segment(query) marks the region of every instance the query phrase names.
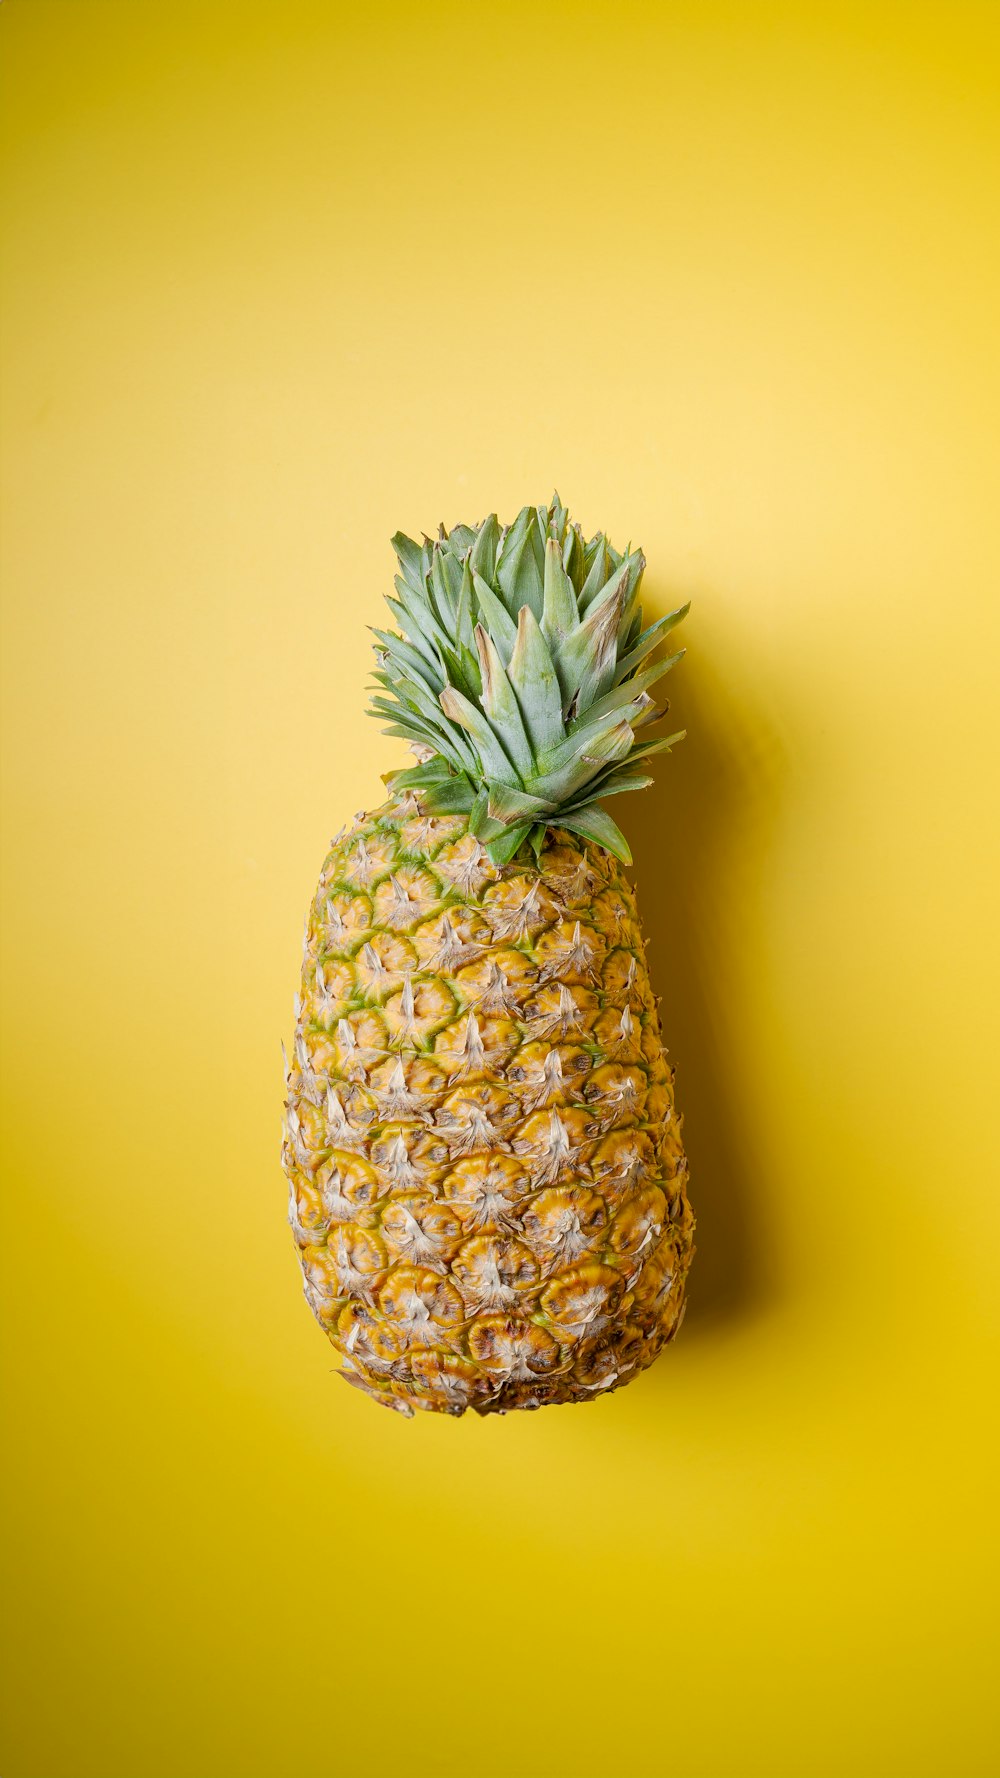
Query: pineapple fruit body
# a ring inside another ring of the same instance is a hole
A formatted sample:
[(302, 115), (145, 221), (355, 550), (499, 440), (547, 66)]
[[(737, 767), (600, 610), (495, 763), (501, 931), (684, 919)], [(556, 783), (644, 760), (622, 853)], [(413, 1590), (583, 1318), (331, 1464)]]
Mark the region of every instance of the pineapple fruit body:
[(553, 825), (535, 855), (527, 845), (499, 864), (469, 830), (468, 815), (431, 812), (416, 791), (406, 791), (359, 820), (329, 851), (309, 914), (293, 1054), (288, 1072), (284, 1164), (290, 1184), (290, 1217), (310, 1306), (339, 1354), (345, 1379), (396, 1411), (495, 1412), (589, 1399), (624, 1384), (649, 1364), (680, 1327), (693, 1233), (681, 1137), (633, 889), (607, 849)]

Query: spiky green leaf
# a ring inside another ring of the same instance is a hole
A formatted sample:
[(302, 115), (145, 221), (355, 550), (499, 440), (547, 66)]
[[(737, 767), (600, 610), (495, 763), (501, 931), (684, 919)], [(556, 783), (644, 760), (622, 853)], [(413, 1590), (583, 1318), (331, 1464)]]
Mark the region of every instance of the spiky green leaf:
[(513, 785), (519, 784), (517, 772), (500, 739), (482, 710), (453, 686), (447, 686), (440, 694), (440, 705), (446, 717), (469, 735), (486, 775)]
[(501, 533), (497, 515), (493, 513), (480, 527), (470, 553), (470, 568), (487, 582), (492, 583), (495, 572), (497, 550)]
[(483, 827), (488, 818), (488, 793), (485, 786), (480, 786), (474, 797), (469, 817), (469, 831), (475, 837), (481, 837)]
[[(670, 630), (683, 620), (691, 608), (689, 602), (662, 618), (636, 636), (635, 640), (628, 643), (628, 651), (620, 656), (616, 667), (615, 682), (620, 683), (633, 673)], [(674, 659), (681, 658), (678, 654)]]
[(516, 768), (522, 782), (528, 781), (532, 774), (534, 762), (532, 748), (514, 691), (492, 639), (481, 625), (476, 625), (475, 637), (482, 680), (482, 707), (492, 729), (499, 737), (505, 752)]
[(603, 847), (626, 865), (632, 864), (632, 855), (624, 835), (610, 816), (596, 804), (576, 813), (560, 815), (555, 824), (594, 842)]
[(515, 619), (522, 605), (527, 604), (539, 619), (542, 613), (544, 560), (542, 539), (539, 535), (537, 509), (524, 507), (504, 541), (497, 560), (496, 577), (499, 591), (508, 612)]
[(491, 783), (486, 786), (488, 794), (488, 812), (492, 818), (504, 823), (530, 818), (536, 820), (551, 816), (554, 812), (554, 805), (549, 801), (502, 784)]
[(452, 776), (442, 781), (434, 783), (421, 793), (421, 802), (431, 813), (463, 813), (472, 810), (474, 798), (473, 787), (465, 777)]
[(572, 580), (562, 561), (558, 543), (551, 538), (546, 542), (541, 629), (546, 641), (555, 649), (571, 633), (579, 621), (577, 603)]
[(493, 590), (479, 575), (474, 573), (473, 584), (484, 626), (494, 641), (505, 665), (509, 663), (516, 641), (516, 624)]
[(486, 848), (492, 862), (498, 866), (507, 863), (516, 853), (527, 838), (531, 829), (531, 822), (506, 828), (498, 837), (489, 840)]
[(545, 753), (558, 745), (565, 734), (560, 688), (551, 654), (537, 620), (529, 607), (523, 606), (519, 614), (516, 641), (508, 666), (508, 676), (518, 699), (535, 762)]
[(425, 765), (392, 777), (393, 786), (414, 791), (426, 807), (467, 811), (471, 830), (490, 846), (517, 848), (526, 833), (537, 851), (546, 825), (561, 822), (624, 856), (621, 836), (598, 800), (643, 787), (650, 781), (639, 762), (670, 747), (680, 735), (646, 741), (645, 728), (664, 714), (648, 691), (681, 656), (657, 656), (658, 645), (687, 612), (685, 605), (643, 630), (640, 595), (643, 558), (639, 550), (617, 551), (600, 532), (586, 544), (556, 492), (547, 505), (525, 506), (505, 531), (493, 515), (475, 529), (461, 524), (419, 543), (399, 532), (393, 541), (401, 568), (389, 607), (396, 630), (376, 630), (377, 657), (370, 708), (392, 733), (434, 753)]

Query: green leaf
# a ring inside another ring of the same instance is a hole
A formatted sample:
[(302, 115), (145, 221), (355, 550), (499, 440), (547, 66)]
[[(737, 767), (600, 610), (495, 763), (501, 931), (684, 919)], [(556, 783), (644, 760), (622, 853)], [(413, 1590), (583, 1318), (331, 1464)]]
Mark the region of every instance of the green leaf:
[(485, 627), (497, 646), (501, 658), (505, 666), (510, 660), (515, 645), (517, 632), (515, 623), (492, 589), (478, 574), (474, 572), (473, 583)]
[(632, 714), (638, 714), (639, 704), (637, 699), (614, 717), (601, 717), (584, 721), (556, 747), (542, 757), (539, 763), (543, 773), (553, 772), (589, 756), (602, 758), (616, 756), (621, 747), (628, 751), (634, 740), (631, 722)]
[(446, 686), (440, 694), (439, 702), (447, 718), (464, 730), (470, 737), (478, 755), (478, 762), (482, 775), (517, 786), (518, 775), (501, 742), (485, 715), (453, 686)]
[(612, 571), (612, 564), (608, 553), (607, 542), (603, 534), (599, 534), (584, 551), (584, 562), (587, 572), (580, 591), (578, 601), (580, 613), (585, 614), (588, 608), (604, 586)]
[(582, 586), (584, 577), (584, 555), (582, 539), (579, 526), (571, 523), (567, 529), (562, 551), (563, 565), (570, 579), (574, 589), (574, 598)]
[(488, 810), (491, 817), (505, 825), (528, 818), (535, 819), (552, 815), (554, 805), (541, 798), (501, 784), (488, 782), (486, 786), (488, 793)]
[(571, 814), (561, 814), (554, 819), (553, 824), (580, 835), (603, 847), (627, 865), (632, 863), (632, 856), (625, 837), (614, 821), (605, 811), (595, 804), (581, 811)]
[(474, 797), (473, 787), (467, 778), (450, 776), (446, 779), (430, 786), (422, 793), (421, 800), (430, 811), (436, 813), (453, 813), (470, 811), (473, 805)]
[(441, 713), (440, 698), (448, 688), (437, 694), (432, 693), (422, 681), (401, 676), (394, 681), (394, 689), (397, 695), (411, 708), (421, 715), (437, 730), (445, 728)]
[(675, 743), (686, 737), (686, 730), (674, 732), (669, 736), (637, 744), (628, 756), (628, 762), (630, 766), (640, 760), (662, 752), (670, 751)]
[(571, 579), (562, 562), (558, 544), (551, 538), (546, 542), (541, 629), (546, 640), (554, 650), (560, 640), (569, 635), (580, 621), (576, 597)]
[(459, 595), (464, 565), (460, 554), (448, 543), (440, 546), (440, 574), (446, 584), (449, 608), (453, 618)]
[(617, 627), (626, 595), (625, 589), (620, 582), (609, 598), (598, 602), (560, 647), (554, 659), (564, 700), (567, 706), (574, 705), (576, 715), (582, 714), (593, 700), (608, 688), (615, 667)]
[(437, 738), (437, 731), (398, 700), (376, 695), (370, 699), (370, 709), (374, 715), (393, 721), (403, 721), (409, 724), (418, 724), (423, 731), (436, 742)]
[(487, 842), (487, 851), (492, 862), (497, 865), (502, 865), (512, 859), (528, 836), (532, 823), (528, 823), (507, 829), (498, 837)]
[(662, 658), (638, 672), (630, 679), (616, 686), (592, 704), (586, 712), (585, 718), (578, 718), (568, 726), (570, 734), (575, 733), (575, 726), (584, 720), (589, 720), (611, 715), (635, 700), (675, 665), (685, 651), (681, 650), (671, 656)]
[(467, 649), (456, 650), (442, 646), (441, 651), (442, 660), (446, 670), (441, 685), (434, 689), (439, 692), (445, 683), (450, 683), (458, 688), (465, 696), (474, 701), (481, 696), (481, 683), (479, 666), (475, 655)]
[(662, 720), (670, 708), (668, 700), (658, 707), (653, 697), (643, 693), (643, 708), (632, 720), (632, 727), (637, 730), (655, 724)]
[(422, 552), (420, 546), (400, 530), (391, 538), (391, 545), (398, 559), (403, 577), (409, 585), (418, 590), (422, 587), (424, 575), (422, 560)]
[(465, 555), (475, 542), (477, 534), (475, 528), (460, 524), (454, 527), (448, 536), (448, 542), (451, 549), (458, 557)]
[(373, 628), (372, 632), (386, 651), (393, 663), (397, 663), (412, 676), (422, 677), (435, 691), (440, 690), (444, 682), (439, 662), (401, 636)]
[(587, 608), (592, 614), (614, 599), (621, 592), (625, 596), (619, 603), (620, 614), (630, 616), (636, 588), (645, 564), (642, 554), (637, 551), (623, 558), (594, 598), (590, 602)]
[(641, 608), (639, 604), (641, 585), (646, 563), (640, 550), (630, 555), (623, 565), (625, 582), (627, 586), (627, 596), (619, 625), (617, 641), (617, 652), (621, 653), (624, 649), (627, 638), (633, 630), (637, 619), (641, 628)]
[(448, 740), (432, 729), (425, 721), (408, 710), (389, 703), (372, 699), (369, 712), (377, 719), (390, 722), (406, 735), (407, 739), (418, 741), (439, 751), (460, 770), (465, 769), (465, 763), (453, 748)]
[(471, 565), (467, 556), (463, 568), (455, 616), (455, 638), (459, 647), (468, 650), (471, 655), (474, 648), (474, 619), (473, 614), (474, 596)]
[(630, 755), (634, 738), (630, 727), (623, 723), (594, 737), (586, 750), (577, 749), (561, 755), (560, 763), (534, 779), (531, 788), (533, 794), (543, 796), (558, 807), (579, 799), (582, 791), (609, 765), (621, 763)]
[(617, 656), (617, 637), (621, 619), (621, 612), (629, 597), (627, 578), (618, 584), (606, 603), (603, 595), (593, 604), (585, 622), (594, 624), (592, 655), (582, 675), (576, 701), (577, 714), (584, 712), (612, 685)]
[(485, 519), (478, 532), (470, 554), (470, 569), (489, 582), (494, 578), (497, 550), (501, 533), (496, 513)]
[(468, 825), (470, 833), (475, 837), (481, 837), (482, 827), (488, 817), (488, 793), (485, 786), (481, 786), (474, 797), (470, 812)]
[(446, 743), (457, 756), (461, 768), (468, 771), (474, 776), (478, 775), (479, 762), (474, 748), (461, 732), (456, 733), (455, 728), (443, 719), (441, 701), (450, 691), (456, 699), (462, 695), (446, 686), (436, 700), (429, 695), (424, 687), (416, 682), (400, 680), (396, 688), (398, 694), (428, 725), (435, 737)]
[(478, 776), (479, 768), (472, 749), (462, 736), (460, 741), (446, 723), (437, 728), (410, 711), (386, 700), (372, 698), (369, 711), (376, 717), (387, 718), (394, 726), (392, 732), (402, 734), (406, 739), (418, 741), (433, 748), (442, 755), (460, 772), (466, 772)]
[(532, 751), (516, 697), (493, 641), (481, 625), (476, 625), (475, 636), (482, 679), (482, 706), (491, 726), (498, 735), (507, 754), (515, 766), (522, 781), (531, 776), (534, 763)]
[(620, 771), (612, 771), (605, 776), (600, 774), (588, 785), (580, 800), (567, 803), (561, 813), (571, 813), (609, 796), (633, 792), (649, 787), (654, 781), (652, 776), (629, 772), (627, 763)]
[(541, 618), (543, 603), (543, 543), (539, 534), (536, 508), (524, 507), (504, 541), (498, 556), (495, 578), (508, 613), (515, 618), (522, 605), (528, 604), (537, 618)]
[(648, 701), (641, 689), (633, 694), (630, 683), (612, 689), (581, 714), (572, 718), (567, 725), (567, 738), (574, 738), (601, 728), (609, 728), (622, 719), (632, 722)]
[(655, 622), (640, 634), (627, 653), (620, 657), (616, 667), (615, 678), (616, 683), (622, 683), (633, 673), (652, 650), (675, 625), (681, 622), (690, 610), (690, 601), (680, 608)]
[(641, 606), (636, 606), (630, 622), (624, 632), (619, 631), (618, 652), (620, 658), (634, 647), (642, 631), (643, 617)]
[(539, 822), (532, 826), (529, 832), (528, 839), (537, 864), (540, 865), (546, 830), (546, 824)]
[(401, 602), (390, 598), (385, 601), (396, 623), (404, 634), (429, 663), (434, 664), (434, 640), (439, 634), (439, 628), (428, 607), (422, 608), (419, 615)]
[(433, 598), (433, 606), (445, 638), (450, 639), (455, 635), (455, 614), (461, 580), (461, 566), (441, 545), (436, 545), (433, 552), (430, 582)]
[(551, 654), (537, 620), (529, 607), (523, 606), (519, 614), (516, 640), (508, 669), (509, 679), (517, 696), (533, 755), (532, 770), (536, 769), (535, 762), (542, 753), (558, 745), (565, 737), (561, 693)]
[(433, 760), (421, 763), (413, 767), (397, 770), (385, 775), (385, 782), (391, 781), (394, 788), (403, 789), (423, 789), (435, 784), (456, 782), (443, 759), (436, 756)]

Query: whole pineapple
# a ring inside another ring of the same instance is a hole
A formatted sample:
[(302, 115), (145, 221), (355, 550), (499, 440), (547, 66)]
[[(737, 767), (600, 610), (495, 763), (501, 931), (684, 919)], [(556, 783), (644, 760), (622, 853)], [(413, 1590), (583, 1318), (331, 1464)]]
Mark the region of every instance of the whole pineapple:
[(617, 552), (601, 534), (586, 543), (557, 497), (501, 530), (495, 517), (418, 544), (397, 534), (397, 599), (387, 600), (400, 634), (379, 631), (372, 711), (412, 745), (420, 764), (388, 776), (389, 800), (333, 842), (308, 916), (283, 1155), (307, 1300), (343, 1360), (343, 1377), (396, 1411), (497, 1412), (590, 1398), (626, 1382), (649, 1363), (680, 1326), (693, 1231), (681, 1138), (633, 892), (621, 867), (631, 856), (602, 799), (650, 784), (639, 764), (681, 737), (638, 738), (660, 714), (647, 690), (680, 656), (652, 656), (687, 606), (644, 628), (638, 598), (644, 560), (638, 551)]

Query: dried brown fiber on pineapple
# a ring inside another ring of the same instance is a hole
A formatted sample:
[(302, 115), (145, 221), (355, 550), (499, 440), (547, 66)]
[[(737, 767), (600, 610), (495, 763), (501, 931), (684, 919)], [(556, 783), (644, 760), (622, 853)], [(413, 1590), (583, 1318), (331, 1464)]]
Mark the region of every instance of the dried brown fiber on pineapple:
[(387, 600), (399, 633), (379, 631), (372, 712), (412, 746), (419, 765), (387, 776), (388, 800), (332, 843), (308, 917), (282, 1157), (290, 1185), (290, 1217), (311, 1308), (341, 1356), (344, 1378), (396, 1411), (485, 1412), (589, 1399), (629, 1381), (679, 1329), (693, 1238), (686, 1164), (633, 891), (623, 871), (629, 848), (602, 800), (649, 784), (640, 763), (681, 737), (646, 738), (661, 715), (647, 689), (681, 656), (655, 653), (686, 607), (644, 628), (638, 598), (644, 558), (583, 537), (556, 495), (548, 507), (526, 507), (505, 530), (494, 517), (420, 544), (397, 534), (396, 598)]

